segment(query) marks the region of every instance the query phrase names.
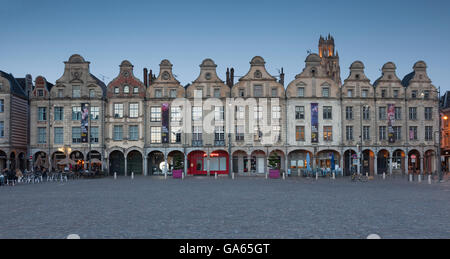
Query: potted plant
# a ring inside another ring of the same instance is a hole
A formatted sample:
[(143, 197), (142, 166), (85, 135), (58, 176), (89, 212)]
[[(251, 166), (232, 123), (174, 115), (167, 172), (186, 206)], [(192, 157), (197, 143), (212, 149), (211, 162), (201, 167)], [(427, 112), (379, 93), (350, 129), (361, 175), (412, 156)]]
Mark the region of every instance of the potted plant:
[(173, 164), (172, 177), (175, 178), (182, 178), (184, 166), (184, 160), (183, 156), (179, 155), (175, 155), (173, 159)]
[(274, 153), (272, 153), (269, 157), (268, 161), (269, 167), (269, 177), (277, 179), (280, 178), (280, 158)]

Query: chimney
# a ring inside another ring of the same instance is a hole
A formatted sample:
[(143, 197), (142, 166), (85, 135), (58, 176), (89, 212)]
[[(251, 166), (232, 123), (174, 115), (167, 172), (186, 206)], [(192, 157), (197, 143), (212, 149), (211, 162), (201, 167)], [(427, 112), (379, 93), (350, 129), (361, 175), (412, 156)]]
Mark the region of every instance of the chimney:
[(144, 80), (144, 84), (147, 88), (148, 86), (148, 72), (147, 68), (144, 68), (143, 71), (144, 75), (143, 73)]
[(226, 83), (230, 88), (230, 75), (229, 68), (227, 68), (226, 75)]
[(280, 81), (280, 82), (284, 87), (284, 79), (285, 77), (284, 70), (285, 69), (281, 68)]
[(229, 73), (231, 73), (230, 78), (230, 86), (231, 88), (234, 84), (234, 68), (231, 68), (231, 72)]
[(149, 87), (152, 83), (153, 79), (153, 74), (151, 69), (150, 69), (148, 77), (148, 85)]

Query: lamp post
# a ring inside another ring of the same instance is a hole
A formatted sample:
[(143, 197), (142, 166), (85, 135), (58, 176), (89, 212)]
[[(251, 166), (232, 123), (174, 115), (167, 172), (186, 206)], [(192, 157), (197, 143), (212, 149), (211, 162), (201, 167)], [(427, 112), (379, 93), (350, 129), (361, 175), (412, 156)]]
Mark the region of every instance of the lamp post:
[(229, 177), (232, 177), (232, 172), (231, 165), (232, 161), (231, 146), (231, 123), (232, 107), (231, 98), (230, 101), (228, 104), (227, 119), (228, 125), (226, 128), (226, 129), (228, 132), (228, 157), (229, 155), (228, 167)]

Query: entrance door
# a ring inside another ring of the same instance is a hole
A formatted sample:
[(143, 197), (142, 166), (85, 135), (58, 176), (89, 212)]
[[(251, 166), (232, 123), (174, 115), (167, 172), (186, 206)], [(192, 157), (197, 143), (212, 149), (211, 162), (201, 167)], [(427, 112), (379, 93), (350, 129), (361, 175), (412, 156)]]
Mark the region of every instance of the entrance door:
[(257, 160), (257, 173), (262, 174), (264, 173), (264, 158), (262, 157), (258, 157)]

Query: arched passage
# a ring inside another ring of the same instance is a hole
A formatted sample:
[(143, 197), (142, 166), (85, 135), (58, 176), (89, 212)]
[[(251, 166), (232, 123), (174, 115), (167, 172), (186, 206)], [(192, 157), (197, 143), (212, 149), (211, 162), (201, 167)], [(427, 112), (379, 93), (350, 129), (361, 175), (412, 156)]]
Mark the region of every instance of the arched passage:
[(340, 153), (334, 150), (325, 150), (318, 152), (316, 156), (315, 155), (316, 164), (318, 168), (330, 169), (335, 170), (335, 168), (331, 168), (331, 164), (332, 156), (334, 156), (334, 164), (340, 166)]
[(103, 164), (101, 153), (95, 150), (91, 151), (87, 154), (86, 162), (87, 161), (89, 167), (90, 164), (90, 170), (96, 172), (100, 171), (102, 168), (102, 162)]
[(154, 151), (148, 154), (148, 171), (150, 175), (159, 175), (163, 174), (163, 163), (165, 162), (164, 155), (161, 151)]
[(233, 152), (233, 167), (232, 169), (234, 173), (248, 173), (249, 171), (249, 162), (247, 152), (240, 150)]
[(433, 151), (435, 150), (429, 150), (425, 152), (424, 157), (424, 173), (427, 174), (432, 174), (432, 172), (436, 170), (435, 168), (436, 162), (435, 164), (435, 159), (436, 153)]
[(348, 150), (344, 152), (344, 172), (345, 176), (349, 176), (353, 173), (351, 172), (356, 172), (357, 165), (354, 164), (354, 157), (356, 156), (356, 152), (353, 150)]
[(214, 173), (221, 174), (228, 174), (229, 170), (229, 157), (228, 152), (221, 150), (217, 150), (219, 151), (215, 151), (210, 154), (210, 174), (216, 174)]
[(408, 171), (410, 174), (413, 173), (420, 173), (420, 169), (421, 159), (420, 152), (416, 150), (411, 150), (408, 154), (408, 162), (409, 160), (408, 167)]
[(313, 155), (311, 152), (304, 150), (296, 150), (289, 153), (288, 158), (289, 167), (291, 170), (291, 174), (299, 174), (302, 169), (306, 169), (307, 167), (307, 156), (309, 153), (310, 161), (310, 165), (312, 168), (311, 161), (313, 161)]
[(77, 164), (73, 167), (76, 167), (72, 170), (77, 171), (82, 171), (85, 167), (85, 162), (83, 153), (79, 151), (73, 151), (69, 156), (69, 158), (73, 160)]
[(117, 173), (117, 175), (125, 175), (125, 160), (123, 152), (116, 150), (109, 154), (109, 166), (110, 174), (112, 175), (115, 173)]
[(374, 175), (374, 166), (375, 156), (373, 151), (367, 149), (363, 151), (362, 170), (361, 172), (364, 174)]
[(127, 156), (127, 175), (131, 175), (131, 173), (134, 173), (136, 175), (141, 175), (143, 174), (143, 170), (142, 163), (143, 160), (141, 152), (137, 151), (138, 150), (134, 150), (130, 152), (129, 152)]
[(384, 149), (378, 152), (377, 159), (377, 174), (381, 174), (385, 173), (388, 174), (390, 170), (389, 167), (390, 162), (389, 161), (390, 157), (388, 156), (390, 155), (388, 151)]
[(207, 155), (204, 151), (198, 150), (196, 151), (192, 151), (188, 156), (188, 160), (189, 164), (188, 169), (188, 174), (193, 175), (206, 175), (207, 173), (207, 168), (206, 159)]
[(405, 152), (401, 150), (395, 150), (393, 154), (393, 166), (392, 164), (393, 170), (394, 170), (403, 174), (406, 172), (405, 169), (405, 161), (406, 155), (405, 157)]
[(253, 151), (251, 155), (251, 171), (258, 174), (264, 174), (267, 166), (266, 163), (266, 154), (264, 151), (260, 150), (255, 150), (257, 151)]
[(7, 156), (6, 152), (5, 152), (1, 150), (0, 151), (0, 171), (4, 171), (2, 170), (6, 169), (7, 165)]
[(59, 165), (58, 167), (58, 163), (66, 158), (66, 156), (63, 152), (59, 151), (55, 152), (54, 152), (51, 157), (52, 159), (52, 167), (55, 169), (59, 168), (63, 168), (65, 166), (63, 165)]
[(184, 153), (180, 151), (176, 150), (173, 151), (168, 154), (168, 156), (167, 161), (169, 165), (169, 172), (173, 172), (172, 171), (176, 165), (176, 161), (178, 161), (181, 163), (178, 165), (184, 172)]
[(40, 151), (36, 153), (35, 153), (33, 157), (33, 168), (38, 170), (42, 170), (44, 168), (48, 168), (48, 160), (46, 152)]
[(274, 155), (277, 157), (277, 162), (278, 168), (276, 168), (282, 171), (285, 171), (285, 155), (283, 151), (279, 150), (274, 150), (270, 152), (269, 157), (269, 158)]

